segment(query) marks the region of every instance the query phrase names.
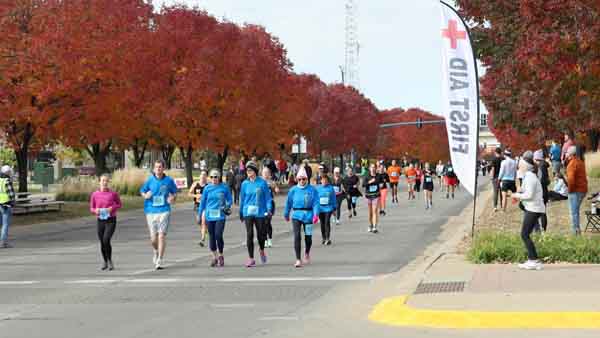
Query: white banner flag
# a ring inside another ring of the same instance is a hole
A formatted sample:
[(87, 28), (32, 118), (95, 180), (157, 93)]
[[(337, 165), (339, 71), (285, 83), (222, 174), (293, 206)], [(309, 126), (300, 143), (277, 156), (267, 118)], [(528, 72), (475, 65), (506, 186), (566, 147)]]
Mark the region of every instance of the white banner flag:
[(443, 66), (442, 105), (448, 133), (451, 158), (454, 170), (463, 186), (474, 196), (476, 180), (476, 166), (478, 147), (478, 92), (476, 66), (469, 36), (467, 29), (458, 14), (448, 5), (442, 2), (440, 3), (441, 15), (442, 58)]

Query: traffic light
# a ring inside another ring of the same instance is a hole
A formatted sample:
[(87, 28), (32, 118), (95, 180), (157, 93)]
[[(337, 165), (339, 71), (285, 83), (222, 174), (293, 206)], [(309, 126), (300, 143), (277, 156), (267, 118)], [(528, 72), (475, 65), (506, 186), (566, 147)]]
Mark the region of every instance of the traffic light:
[(417, 128), (420, 129), (421, 129), (423, 125), (422, 121), (423, 122), (422, 118), (421, 117), (417, 117), (416, 124)]

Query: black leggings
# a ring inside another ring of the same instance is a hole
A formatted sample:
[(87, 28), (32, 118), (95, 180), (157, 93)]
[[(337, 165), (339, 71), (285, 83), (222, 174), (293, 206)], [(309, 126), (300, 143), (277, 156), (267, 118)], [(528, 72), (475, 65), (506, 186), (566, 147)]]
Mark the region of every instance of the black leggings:
[(354, 202), (352, 202), (352, 196), (348, 195), (347, 198), (347, 202), (348, 210), (351, 211), (356, 209), (356, 203)]
[(272, 204), (272, 208), (273, 214), (266, 216), (265, 217), (265, 224), (266, 238), (271, 239), (273, 238), (272, 215), (273, 216), (275, 209), (275, 204), (273, 200)]
[(256, 227), (257, 237), (260, 250), (264, 250), (265, 246), (266, 234), (265, 218), (260, 218), (249, 216), (244, 219), (246, 227), (247, 235), (247, 244), (248, 254), (250, 258), (254, 258), (254, 227)]
[(521, 238), (523, 241), (527, 250), (529, 260), (537, 260), (538, 258), (537, 252), (534, 244), (530, 237), (530, 235), (534, 229), (538, 224), (538, 219), (544, 214), (525, 211), (523, 221), (521, 233)]
[(336, 195), (336, 207), (337, 205), (336, 214), (336, 218), (339, 220), (341, 216), (341, 205), (343, 201), (345, 198), (343, 194), (339, 194), (341, 195)]
[(219, 254), (223, 254), (224, 248), (224, 240), (223, 236), (225, 225), (225, 220), (221, 220), (219, 221), (206, 221), (207, 226), (209, 234), (209, 244), (210, 250), (214, 252), (218, 250)]
[[(305, 224), (299, 220), (293, 219), (292, 221), (293, 225), (294, 239), (294, 247), (297, 261), (301, 259), (301, 231), (306, 228)], [(305, 235), (305, 253), (309, 255), (312, 244), (312, 235)]]
[(97, 224), (97, 230), (98, 238), (100, 242), (101, 246), (101, 250), (102, 256), (105, 262), (112, 260), (112, 252), (111, 239), (115, 231), (116, 227), (116, 217), (111, 217), (106, 220), (102, 220), (98, 219)]
[(421, 180), (418, 180), (418, 178), (415, 182), (414, 186), (414, 190), (417, 192), (420, 192), (421, 188)]
[(332, 212), (323, 212), (319, 214), (320, 223), (322, 238), (323, 240), (327, 240), (330, 239), (331, 227), (331, 218)]

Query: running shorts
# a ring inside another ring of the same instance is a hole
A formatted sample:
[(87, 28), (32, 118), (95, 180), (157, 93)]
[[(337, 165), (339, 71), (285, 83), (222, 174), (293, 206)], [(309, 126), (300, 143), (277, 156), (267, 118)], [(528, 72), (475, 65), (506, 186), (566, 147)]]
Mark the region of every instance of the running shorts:
[(513, 193), (517, 191), (515, 181), (506, 180), (502, 180), (504, 181), (501, 181), (501, 191), (505, 192), (509, 191), (513, 192)]
[(148, 214), (146, 215), (148, 227), (149, 231), (152, 236), (158, 233), (167, 234), (168, 229), (170, 221), (170, 212), (163, 212), (165, 213)]
[(423, 185), (423, 190), (428, 191), (434, 191), (434, 186), (433, 182), (425, 182)]
[(391, 187), (398, 187), (398, 182), (390, 182)]
[(379, 203), (379, 197), (374, 197), (376, 198), (367, 198), (367, 203), (369, 206), (373, 204), (374, 204), (378, 205)]
[(458, 179), (455, 177), (450, 177), (446, 176), (445, 179), (445, 181), (446, 185), (451, 186), (457, 186), (458, 184)]

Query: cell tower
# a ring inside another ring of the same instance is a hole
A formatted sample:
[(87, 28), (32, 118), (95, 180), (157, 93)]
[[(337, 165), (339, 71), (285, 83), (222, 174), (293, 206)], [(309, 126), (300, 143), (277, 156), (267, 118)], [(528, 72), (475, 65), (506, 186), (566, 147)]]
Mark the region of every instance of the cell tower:
[(359, 89), (360, 87), (359, 67), (360, 45), (358, 38), (358, 9), (356, 0), (347, 0), (346, 4), (345, 41), (345, 79), (344, 83)]

